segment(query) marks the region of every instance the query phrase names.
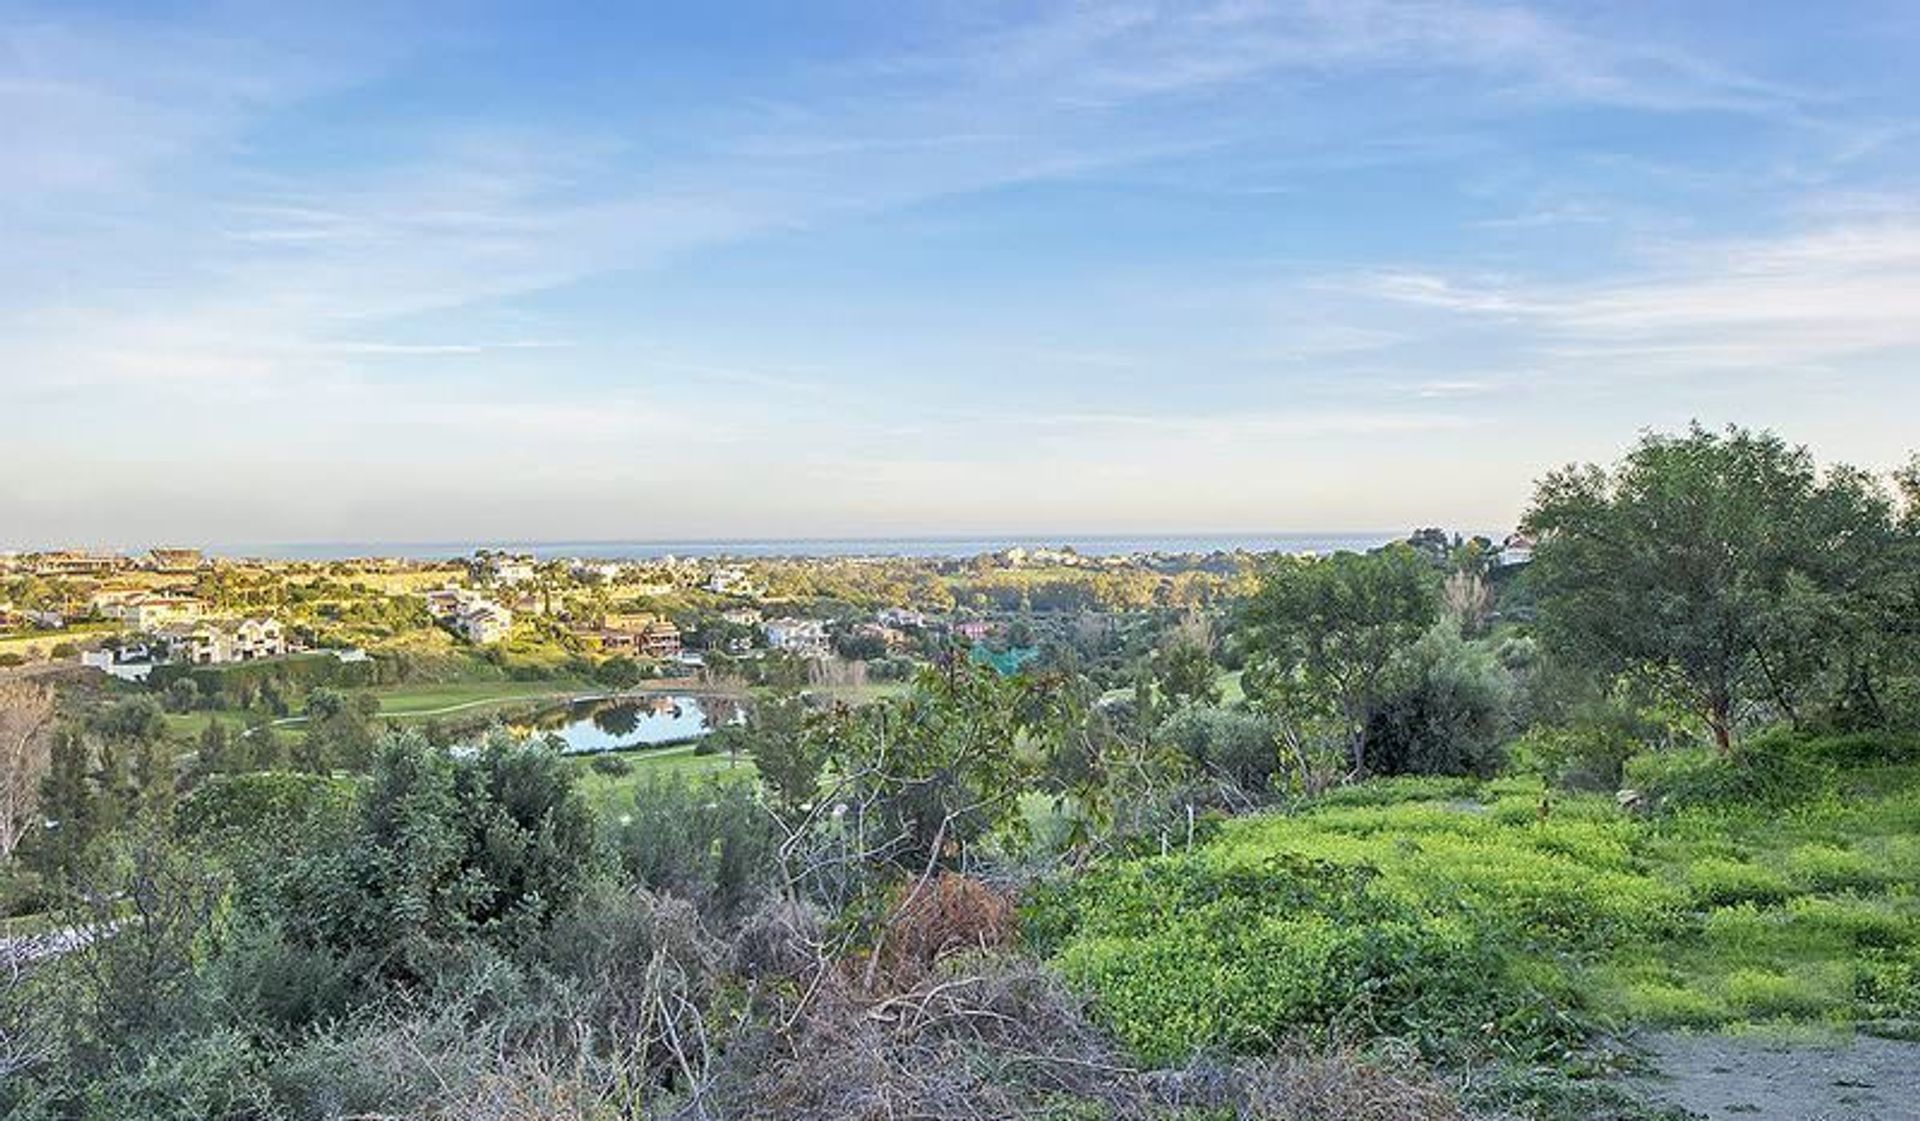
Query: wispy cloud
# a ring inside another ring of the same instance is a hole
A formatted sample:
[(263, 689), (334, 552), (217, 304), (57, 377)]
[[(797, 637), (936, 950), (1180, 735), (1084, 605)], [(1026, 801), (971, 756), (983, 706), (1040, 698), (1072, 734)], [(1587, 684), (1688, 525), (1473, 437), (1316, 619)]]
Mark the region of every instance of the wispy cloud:
[(428, 356), (469, 356), (502, 351), (543, 350), (565, 349), (572, 344), (559, 341), (518, 340), (514, 341), (463, 343), (405, 343), (362, 341), (352, 341), (329, 344), (322, 349), (338, 354), (395, 357)]
[(1094, 412), (1041, 414), (1019, 417), (1020, 425), (1078, 433), (1094, 437), (1112, 433), (1155, 434), (1205, 442), (1352, 437), (1456, 429), (1471, 426), (1476, 421), (1465, 415), (1424, 412), (1298, 410), (1266, 413), (1240, 411), (1211, 414)]
[(1868, 224), (1833, 226), (1761, 240), (1747, 239), (1668, 246), (1648, 267), (1589, 283), (1454, 279), (1429, 273), (1390, 273), (1371, 278), (1367, 286), (1383, 299), (1524, 326), (1542, 352), (1612, 370), (1602, 359), (1632, 359), (1638, 369), (1659, 372), (1829, 364), (1864, 353), (1920, 349), (1920, 224), (1906, 218), (1890, 218)]
[[(769, 502), (750, 479), (710, 477), (679, 454), (828, 471), (837, 462), (909, 507), (908, 482), (954, 490), (993, 465), (1096, 463), (1130, 479), (1196, 459), (1264, 463), (1277, 449), (1397, 446), (1477, 430), (1520, 379), (1490, 371), (1734, 368), (1753, 362), (1837, 363), (1861, 353), (1920, 346), (1920, 233), (1900, 184), (1866, 183), (1846, 211), (1798, 221), (1812, 233), (1678, 244), (1627, 269), (1612, 260), (1561, 260), (1551, 238), (1612, 233), (1619, 201), (1584, 178), (1621, 177), (1644, 154), (1583, 132), (1578, 171), (1503, 185), (1449, 209), (1446, 175), (1510, 162), (1549, 114), (1634, 122), (1739, 116), (1741, 128), (1801, 130), (1818, 141), (1780, 161), (1783, 184), (1890, 159), (1912, 125), (1893, 113), (1834, 112), (1836, 97), (1751, 73), (1675, 41), (1654, 41), (1600, 10), (1469, 0), (1056, 4), (1012, 16), (979, 8), (920, 10), (868, 54), (822, 58), (803, 50), (755, 74), (750, 97), (725, 79), (660, 104), (642, 97), (594, 119), (538, 94), (488, 87), (497, 100), (440, 100), (405, 85), (408, 66), (427, 57), (437, 79), (474, 61), (419, 26), (244, 6), (178, 12), (163, 20), (77, 15), (57, 7), (0, 28), (0, 382), (12, 403), (52, 419), (27, 440), (85, 423), (111, 447), (162, 422), (209, 438), (169, 444), (228, 458), (197, 476), (225, 486), (248, 474), (233, 464), (338, 462), (364, 447), (445, 470), (450, 494), (528, 480), (693, 478), (731, 503)], [(936, 213), (964, 220), (1007, 202), (1006, 225), (949, 231), (921, 262), (929, 278), (889, 273), (873, 244)], [(1660, 152), (1644, 159), (1677, 190), (1745, 191), (1738, 171)], [(68, 449), (68, 491), (105, 502), (88, 460)], [(1014, 467), (992, 468), (1000, 501), (1035, 489)], [(794, 270), (765, 283), (748, 246)], [(1151, 279), (1109, 303), (1134, 261)], [(1078, 254), (1043, 287), (1028, 275)]]

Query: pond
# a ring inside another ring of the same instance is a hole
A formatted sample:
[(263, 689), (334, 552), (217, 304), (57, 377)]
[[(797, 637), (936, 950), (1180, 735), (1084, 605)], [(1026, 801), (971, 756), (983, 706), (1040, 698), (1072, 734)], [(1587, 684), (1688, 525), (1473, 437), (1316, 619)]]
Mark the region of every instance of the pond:
[(745, 719), (740, 702), (729, 698), (682, 695), (660, 695), (580, 701), (540, 713), (515, 729), (524, 733), (557, 736), (567, 753), (592, 753), (684, 743), (695, 740), (728, 723), (737, 723)]

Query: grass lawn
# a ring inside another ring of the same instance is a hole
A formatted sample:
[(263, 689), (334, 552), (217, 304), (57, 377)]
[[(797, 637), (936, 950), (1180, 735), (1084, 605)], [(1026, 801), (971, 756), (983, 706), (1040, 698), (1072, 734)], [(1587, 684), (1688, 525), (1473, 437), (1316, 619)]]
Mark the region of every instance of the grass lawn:
[(595, 686), (573, 681), (507, 681), (503, 680), (405, 685), (364, 689), (380, 700), (379, 715), (387, 717), (418, 718), (484, 707), (488, 705), (538, 699), (565, 700), (575, 696), (598, 691)]
[(744, 781), (751, 780), (755, 773), (752, 760), (744, 757), (734, 761), (724, 754), (696, 755), (692, 744), (677, 747), (617, 753), (617, 757), (628, 763), (632, 769), (625, 775), (608, 775), (592, 769), (590, 756), (578, 757), (574, 760), (582, 789), (591, 805), (603, 815), (617, 814), (630, 802), (632, 791), (655, 777), (671, 775), (725, 777)]

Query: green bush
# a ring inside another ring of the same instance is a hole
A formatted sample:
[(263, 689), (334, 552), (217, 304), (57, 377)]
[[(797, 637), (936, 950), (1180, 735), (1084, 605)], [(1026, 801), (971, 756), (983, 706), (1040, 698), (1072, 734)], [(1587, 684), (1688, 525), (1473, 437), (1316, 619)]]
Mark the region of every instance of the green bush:
[(1880, 1019), (1912, 1021), (1920, 1018), (1920, 953), (1908, 947), (1905, 951), (1874, 950), (1863, 956), (1856, 968), (1852, 994), (1861, 1004), (1866, 1015)]
[(1886, 873), (1863, 854), (1831, 844), (1812, 843), (1795, 847), (1785, 856), (1787, 873), (1797, 885), (1808, 891), (1822, 892), (1876, 886), (1884, 882)]
[(1686, 984), (1662, 977), (1621, 978), (1616, 985), (1616, 1010), (1630, 1021), (1671, 1027), (1707, 1027), (1723, 1023), (1731, 1013), (1723, 999)]
[(1774, 903), (1786, 899), (1792, 892), (1792, 887), (1784, 877), (1773, 871), (1748, 862), (1707, 857), (1692, 862), (1686, 870), (1689, 891), (1694, 900), (1702, 906), (1723, 906), (1745, 902)]
[(208, 982), (228, 1015), (268, 1039), (289, 1039), (308, 1028), (338, 1020), (369, 997), (367, 983), (377, 976), (376, 963), (351, 950), (341, 953), (288, 940), (277, 925), (241, 925), (208, 968)]
[(1821, 757), (1819, 742), (1788, 733), (1772, 733), (1755, 738), (1727, 757), (1702, 748), (1639, 755), (1627, 763), (1625, 780), (1627, 785), (1643, 791), (1665, 809), (1709, 806), (1784, 805), (1805, 800), (1833, 787), (1836, 770)]
[(1267, 720), (1250, 712), (1210, 706), (1190, 706), (1181, 708), (1160, 725), (1159, 736), (1181, 752), (1196, 770), (1230, 782), (1243, 791), (1256, 796), (1268, 793), (1279, 764), (1275, 730)]
[(1457, 626), (1443, 625), (1422, 638), (1391, 666), (1388, 689), (1367, 714), (1364, 731), (1368, 767), (1379, 774), (1432, 774), (1492, 776), (1506, 759), (1502, 746), (1512, 688), (1511, 677), (1489, 650), (1461, 639)]
[(1572, 705), (1563, 717), (1552, 723), (1538, 723), (1510, 747), (1515, 770), (1539, 775), (1558, 787), (1573, 791), (1614, 792), (1623, 785), (1626, 762), (1660, 740), (1662, 728), (1656, 720), (1626, 701), (1610, 697), (1591, 698)]
[(311, 841), (313, 832), (344, 826), (360, 785), (354, 779), (286, 772), (260, 772), (234, 775), (216, 775), (203, 782), (175, 806), (172, 823), (176, 833), (185, 840), (231, 856), (240, 853), (255, 855), (264, 850), (285, 851), (284, 844)]
[(1833, 998), (1821, 989), (1816, 980), (1806, 976), (1765, 969), (1741, 968), (1728, 974), (1723, 983), (1726, 1001), (1731, 1008), (1754, 1018), (1801, 1017), (1820, 1014), (1833, 1004)]
[[(344, 822), (241, 873), (250, 885), (235, 901), (249, 919), (297, 944), (377, 963), (377, 977), (402, 985), (425, 983), (480, 948), (511, 949), (535, 935), (576, 898), (596, 871), (598, 851), (593, 820), (569, 762), (538, 741), (519, 743), (504, 733), (493, 735), (474, 754), (449, 754), (410, 733), (389, 736), (377, 751), (371, 776), (357, 792)], [(230, 789), (255, 789), (265, 782), (230, 783)], [(250, 781), (284, 776), (242, 776)]]
[(589, 767), (598, 774), (614, 777), (624, 776), (631, 773), (633, 767), (629, 761), (617, 754), (610, 752), (603, 752), (594, 755), (589, 762)]
[(775, 857), (780, 838), (773, 817), (760, 806), (750, 784), (710, 778), (696, 782), (680, 775), (654, 775), (635, 790), (630, 808), (620, 815), (613, 831), (613, 847), (624, 872), (634, 886), (678, 896), (708, 910), (731, 915), (772, 885), (780, 872)]

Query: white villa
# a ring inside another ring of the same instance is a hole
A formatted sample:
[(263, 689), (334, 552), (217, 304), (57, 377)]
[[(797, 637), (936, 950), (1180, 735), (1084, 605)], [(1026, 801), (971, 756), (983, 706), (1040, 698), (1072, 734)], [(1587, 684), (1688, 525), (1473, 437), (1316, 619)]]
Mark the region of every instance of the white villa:
[(164, 629), (161, 634), (168, 642), (175, 660), (204, 665), (235, 663), (285, 655), (289, 648), (283, 628), (276, 619), (262, 617), (237, 620), (219, 620), (205, 621), (197, 625)]
[(825, 625), (817, 620), (796, 619), (788, 617), (771, 621), (765, 624), (765, 634), (769, 645), (776, 650), (808, 657), (825, 657), (830, 649)]
[(504, 639), (511, 629), (513, 617), (511, 611), (497, 604), (483, 602), (460, 613), (454, 621), (454, 630), (471, 643), (478, 645), (487, 645)]
[(1497, 555), (1497, 564), (1501, 567), (1509, 567), (1527, 564), (1533, 560), (1535, 543), (1532, 538), (1523, 534), (1515, 533), (1507, 537)]
[(901, 607), (889, 607), (877, 612), (876, 621), (883, 626), (898, 628), (921, 628), (927, 626), (927, 620), (924, 614), (918, 611)]
[(425, 597), (428, 613), (436, 621), (446, 625), (455, 633), (475, 644), (484, 645), (502, 640), (511, 629), (513, 618), (512, 610), (468, 589), (444, 588), (427, 592)]

